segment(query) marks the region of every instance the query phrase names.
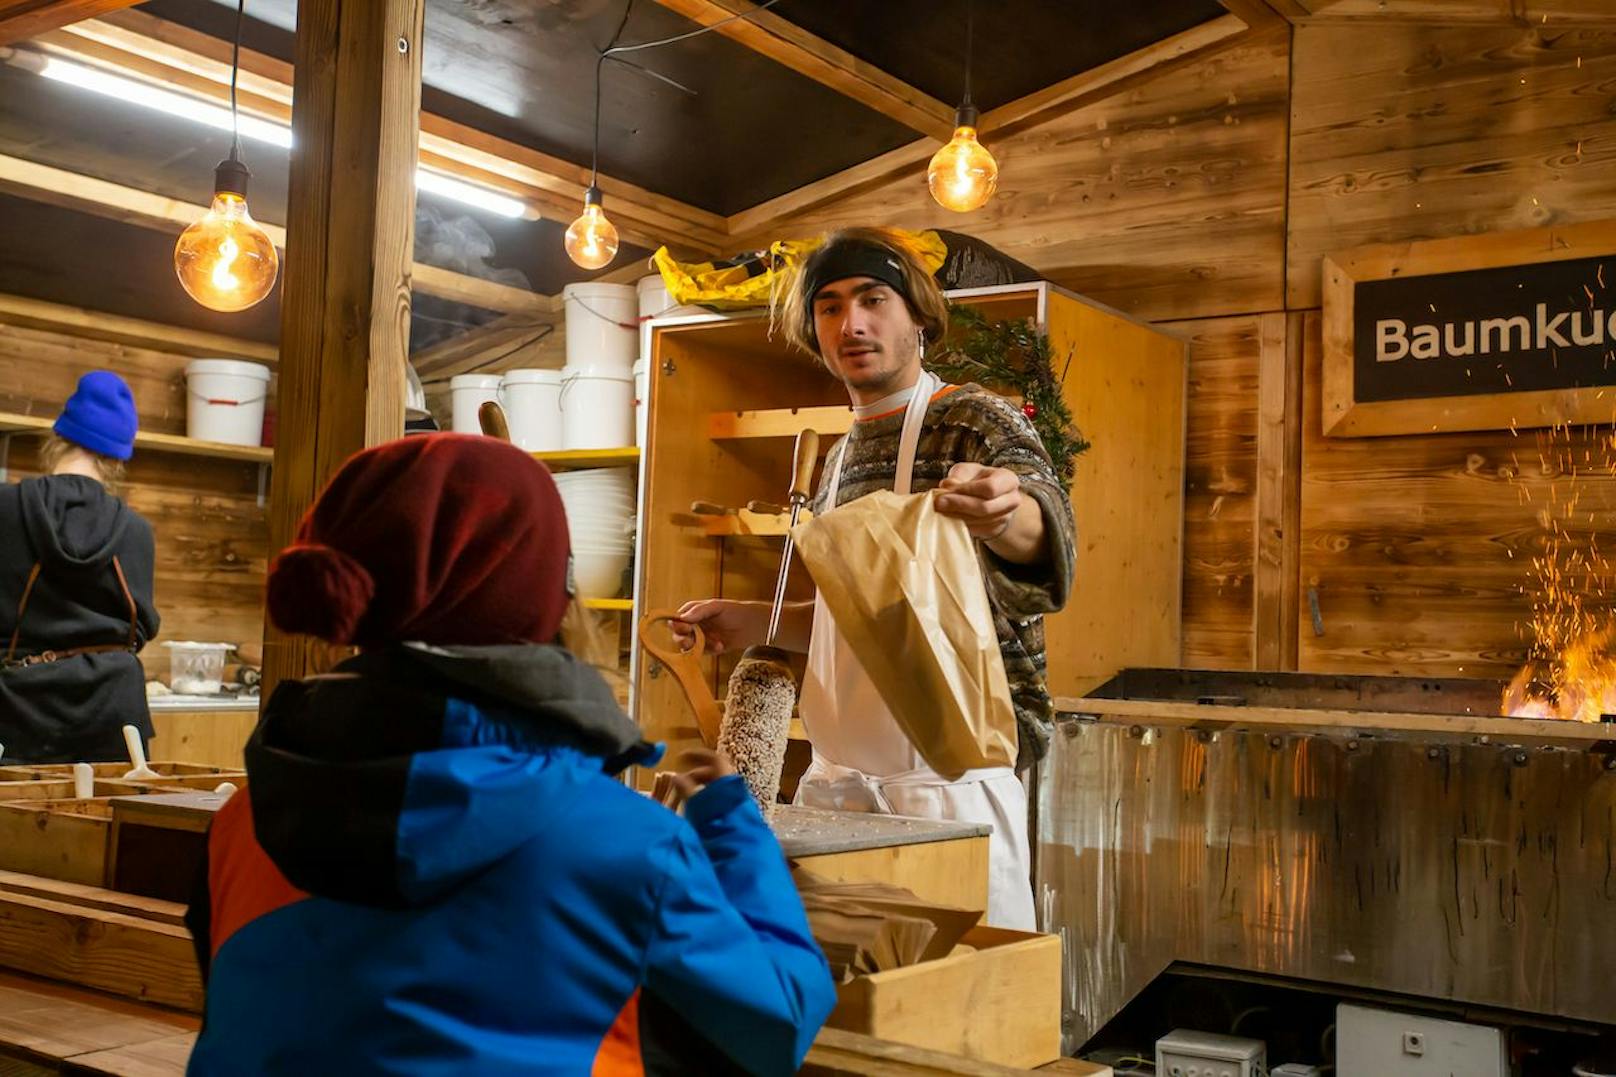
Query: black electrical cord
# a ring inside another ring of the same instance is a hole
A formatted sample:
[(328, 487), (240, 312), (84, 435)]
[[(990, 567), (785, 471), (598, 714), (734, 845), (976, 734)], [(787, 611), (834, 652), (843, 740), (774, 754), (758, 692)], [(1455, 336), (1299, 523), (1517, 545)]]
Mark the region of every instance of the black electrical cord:
[[(780, 0), (768, 0), (749, 11), (735, 14), (704, 27), (662, 39), (625, 45), (617, 44), (632, 12), (634, 0), (628, 0), (618, 25), (607, 46), (599, 52), (595, 72), (595, 100), (592, 144), (591, 187), (598, 186), (598, 158), (601, 94), (601, 70), (605, 60), (616, 58), (621, 54), (656, 48), (695, 38), (737, 21), (748, 19), (780, 2)], [(689, 93), (694, 92), (664, 76), (635, 65), (629, 65)]]
[(974, 0), (967, 0), (967, 28), (964, 73), (964, 92), (962, 106), (969, 107), (972, 103), (972, 70), (974, 18)]
[(237, 101), (237, 88), (239, 72), (239, 56), (243, 32), (244, 12), (244, 0), (238, 0), (238, 8), (232, 54), (230, 97), (233, 139), (229, 158), (234, 161), (240, 160), (240, 140)]

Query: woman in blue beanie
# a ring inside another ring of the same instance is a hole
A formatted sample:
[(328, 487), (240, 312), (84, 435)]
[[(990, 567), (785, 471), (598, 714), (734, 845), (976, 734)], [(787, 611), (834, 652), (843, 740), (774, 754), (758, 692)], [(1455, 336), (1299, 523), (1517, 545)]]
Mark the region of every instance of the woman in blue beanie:
[(83, 375), (41, 451), (42, 476), (0, 486), (0, 742), (5, 762), (107, 761), (127, 758), (120, 728), (134, 724), (146, 739), (152, 734), (142, 668), (136, 654), (158, 631), (159, 619), (153, 603), (154, 545), (150, 525), (112, 492), (132, 451), (138, 420), (129, 386), (114, 372), (96, 371)]

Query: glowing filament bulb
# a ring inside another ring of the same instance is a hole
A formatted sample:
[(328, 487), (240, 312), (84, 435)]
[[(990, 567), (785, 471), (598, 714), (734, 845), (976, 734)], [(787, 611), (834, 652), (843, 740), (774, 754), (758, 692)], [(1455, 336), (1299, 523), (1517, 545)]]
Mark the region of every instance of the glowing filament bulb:
[[(993, 155), (979, 142), (974, 124), (974, 115), (967, 117), (967, 109), (961, 108), (960, 122), (951, 140), (933, 155), (928, 170), (928, 185), (933, 198), (945, 208), (957, 212), (967, 212), (979, 208), (987, 202), (996, 190), (998, 167)], [(962, 122), (969, 117), (973, 123)]]
[(576, 264), (585, 269), (599, 269), (609, 264), (617, 252), (619, 245), (618, 232), (603, 212), (600, 190), (592, 185), (586, 192), (584, 211), (571, 223), (565, 235), (564, 246), (569, 258)]
[(220, 164), (216, 177), (216, 191), (210, 210), (181, 234), (175, 246), (174, 263), (177, 276), (188, 294), (201, 305), (222, 312), (238, 312), (259, 303), (272, 291), (278, 272), (278, 255), (266, 231), (251, 218), (245, 198), (247, 170), (233, 159)]

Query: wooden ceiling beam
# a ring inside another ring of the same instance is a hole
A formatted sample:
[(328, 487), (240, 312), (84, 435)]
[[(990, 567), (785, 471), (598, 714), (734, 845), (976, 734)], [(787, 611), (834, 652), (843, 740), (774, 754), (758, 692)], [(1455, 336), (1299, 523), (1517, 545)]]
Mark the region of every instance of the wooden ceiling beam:
[(1146, 77), (1153, 78), (1233, 46), (1253, 32), (1240, 18), (1227, 14), (1105, 63), (982, 114), (983, 133), (999, 133), (1036, 124), (1127, 90)]
[[(1022, 130), (1127, 90), (1146, 78), (1155, 77), (1235, 46), (1253, 32), (1239, 17), (1227, 14), (984, 113), (980, 121), (984, 137)], [(922, 167), (938, 147), (936, 139), (922, 138), (880, 156), (731, 216), (728, 220), (729, 233), (744, 242), (773, 221), (802, 212)]]
[(955, 109), (790, 22), (746, 0), (656, 0), (659, 4), (702, 26), (716, 26), (719, 33), (772, 60), (921, 133), (946, 141), (953, 132)]
[[(176, 232), (198, 219), (208, 208), (10, 156), (0, 155), (0, 191), (161, 231)], [(420, 292), (489, 310), (549, 315), (556, 307), (552, 297), (416, 262), (412, 270), (413, 286)], [(276, 246), (285, 251), (285, 229), (275, 224), (259, 222)]]
[(1604, 29), (1616, 23), (1616, 6), (1608, 0), (1301, 0), (1303, 6), (1317, 21), (1346, 20), (1414, 23), (1432, 25), (1510, 25), (1524, 27), (1545, 27), (1557, 30), (1582, 29)]
[[(122, 11), (106, 19), (89, 20), (43, 38), (37, 43), (49, 51), (153, 81), (174, 90), (223, 102), (228, 99), (230, 43), (138, 11)], [(420, 158), (427, 167), (527, 202), (537, 213), (565, 224), (580, 213), (590, 169), (423, 111), (420, 118)], [(606, 200), (606, 210), (626, 241), (653, 248), (665, 244), (679, 250), (712, 255), (726, 250), (725, 217), (603, 174), (598, 181)], [(238, 98), (243, 111), (282, 123), (289, 122), (292, 72), (289, 64), (248, 50), (242, 50)]]
[[(1266, 29), (1280, 24), (1285, 21), (1285, 17), (1265, 0), (1218, 0), (1219, 4), (1229, 12), (1240, 19), (1251, 29)], [(1308, 13), (1305, 9), (1301, 9), (1301, 14), (1304, 18)]]
[(200, 357), (224, 357), (246, 359), (274, 365), (278, 360), (278, 348), (272, 344), (115, 315), (21, 296), (0, 294), (0, 324), (67, 334), (76, 337)]
[(0, 45), (13, 44), (78, 21), (130, 6), (141, 0), (0, 0)]

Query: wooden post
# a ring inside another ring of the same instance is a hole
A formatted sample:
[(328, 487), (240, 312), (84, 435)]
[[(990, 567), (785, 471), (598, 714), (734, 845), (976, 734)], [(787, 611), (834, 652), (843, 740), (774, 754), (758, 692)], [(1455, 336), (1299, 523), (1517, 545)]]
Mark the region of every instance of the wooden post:
[[(298, 11), (288, 215), (276, 437), (269, 530), (271, 556), (291, 542), (300, 519), (326, 481), (353, 452), (402, 435), (410, 311), (415, 196), (414, 171), (418, 148), (423, 0), (302, 0)], [(266, 699), (279, 679), (307, 675), (329, 662), (329, 651), (304, 638), (282, 636), (266, 621), (263, 691)]]

